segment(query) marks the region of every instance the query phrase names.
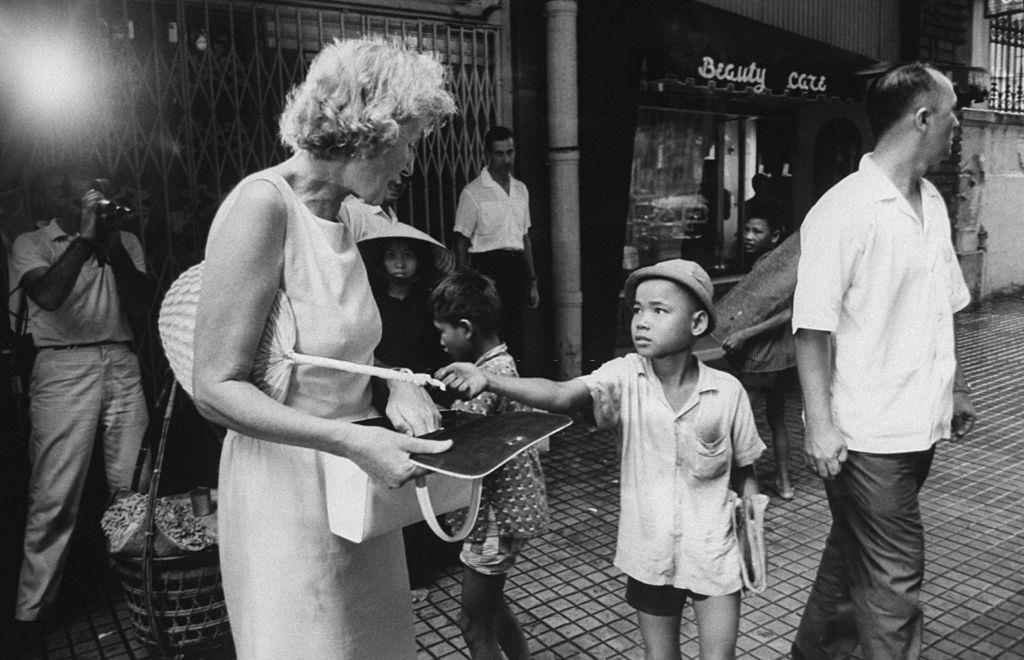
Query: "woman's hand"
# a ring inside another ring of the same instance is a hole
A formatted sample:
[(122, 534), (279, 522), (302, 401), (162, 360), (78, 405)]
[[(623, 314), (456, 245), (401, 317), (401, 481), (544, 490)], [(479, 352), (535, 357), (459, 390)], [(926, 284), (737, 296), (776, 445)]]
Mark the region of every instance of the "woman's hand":
[(422, 387), (408, 383), (392, 380), (388, 382), (389, 394), (385, 412), (386, 416), (396, 430), (416, 436), (423, 435), (441, 427), (441, 416), (438, 409)]
[(443, 382), (447, 388), (451, 388), (458, 397), (465, 399), (472, 399), (487, 389), (489, 381), (485, 372), (468, 362), (457, 362), (444, 366), (435, 373), (435, 378)]
[(410, 461), (410, 453), (438, 453), (449, 450), (453, 442), (449, 440), (425, 440), (398, 433), (379, 427), (367, 427), (357, 426), (351, 433), (346, 443), (347, 449), (344, 456), (355, 463), (375, 480), (391, 488), (399, 487), (411, 479), (427, 472)]

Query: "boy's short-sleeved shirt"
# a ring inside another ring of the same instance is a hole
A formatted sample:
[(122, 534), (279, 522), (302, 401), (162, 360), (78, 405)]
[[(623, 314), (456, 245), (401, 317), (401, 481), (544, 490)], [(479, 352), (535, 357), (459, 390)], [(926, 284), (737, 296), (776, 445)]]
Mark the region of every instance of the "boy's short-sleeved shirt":
[[(482, 542), (485, 538), (489, 522), (496, 522), (500, 536), (513, 537), (535, 537), (547, 530), (549, 519), (545, 484), (539, 453), (535, 446), (517, 456), (484, 478), (479, 516), (476, 524), (466, 540), (470, 542)], [(472, 399), (453, 403), (451, 409), (481, 414), (494, 415), (509, 411), (530, 409), (492, 392), (485, 392)], [(519, 377), (514, 361), (505, 344), (500, 344), (480, 357), (475, 364), (482, 370), (499, 375)], [(448, 515), (447, 522), (454, 528), (460, 527), (466, 512), (461, 510)]]
[(670, 585), (705, 595), (726, 595), (742, 588), (739, 551), (732, 527), (735, 494), (730, 490), (730, 468), (751, 465), (766, 447), (758, 435), (746, 391), (733, 376), (698, 362), (698, 382), (690, 399), (678, 412), (672, 409), (649, 360), (634, 353), (608, 362), (589, 375), (580, 377), (590, 390), (596, 424), (602, 428), (619, 427), (622, 436), (620, 517), (615, 565), (635, 580), (654, 585)]

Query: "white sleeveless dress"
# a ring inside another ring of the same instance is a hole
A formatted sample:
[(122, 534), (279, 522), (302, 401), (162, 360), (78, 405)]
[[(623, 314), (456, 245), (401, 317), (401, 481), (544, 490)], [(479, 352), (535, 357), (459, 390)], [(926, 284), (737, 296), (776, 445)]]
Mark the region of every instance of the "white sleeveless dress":
[[(354, 658), (395, 660), (415, 657), (412, 606), (400, 530), (357, 545), (332, 534), (328, 526), (321, 452), (259, 440), (229, 431), (223, 445), (219, 474), (219, 525), (221, 566), (228, 612), (238, 658), (305, 660)], [(297, 325), (297, 352), (370, 364), (381, 333), (380, 320), (351, 227), (344, 222), (330, 222), (312, 214), (281, 176), (264, 171), (242, 181), (265, 180), (277, 186), (288, 207), (282, 286), (291, 301)], [(295, 369), (285, 404), (314, 415), (347, 421), (371, 418), (369, 377), (302, 365)], [(225, 199), (211, 229), (212, 238), (237, 197), (238, 187)]]

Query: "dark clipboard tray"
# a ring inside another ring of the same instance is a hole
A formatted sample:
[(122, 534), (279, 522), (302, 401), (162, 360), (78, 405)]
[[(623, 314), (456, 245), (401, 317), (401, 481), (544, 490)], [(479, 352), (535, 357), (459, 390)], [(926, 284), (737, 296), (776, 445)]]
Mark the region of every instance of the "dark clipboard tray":
[(442, 414), (442, 428), (419, 437), (425, 439), (452, 440), (453, 445), (450, 450), (437, 454), (412, 454), (411, 459), (414, 464), (427, 469), (457, 478), (472, 479), (481, 478), (494, 471), (516, 456), (554, 433), (571, 425), (572, 419), (565, 415), (542, 412), (522, 411), (489, 416), (457, 412), (447, 425)]

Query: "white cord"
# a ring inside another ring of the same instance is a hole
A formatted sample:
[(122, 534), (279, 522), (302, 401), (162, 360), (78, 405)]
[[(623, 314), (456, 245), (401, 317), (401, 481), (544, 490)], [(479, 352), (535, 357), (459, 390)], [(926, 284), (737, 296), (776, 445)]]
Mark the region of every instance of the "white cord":
[(354, 373), (362, 374), (392, 380), (407, 382), (419, 386), (431, 385), (443, 391), (447, 388), (442, 382), (433, 378), (429, 374), (415, 373), (408, 370), (398, 370), (321, 357), (305, 355), (290, 351), (284, 356), (296, 363), (312, 365)]

